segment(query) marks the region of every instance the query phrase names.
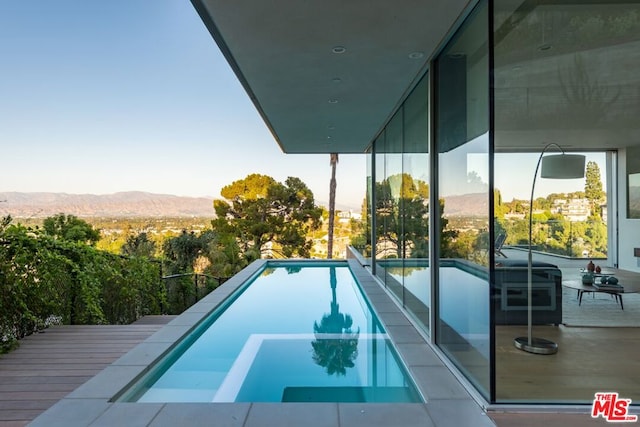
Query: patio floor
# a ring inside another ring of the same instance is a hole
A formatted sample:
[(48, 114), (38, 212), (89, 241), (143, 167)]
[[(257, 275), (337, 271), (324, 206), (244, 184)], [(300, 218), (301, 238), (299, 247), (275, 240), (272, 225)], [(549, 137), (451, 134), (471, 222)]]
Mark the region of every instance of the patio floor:
[(74, 325), (54, 326), (42, 332), (27, 337), (22, 340), (19, 348), (8, 354), (0, 355), (0, 427), (13, 427), (24, 426), (40, 414), (161, 328), (176, 316), (147, 316), (131, 325)]

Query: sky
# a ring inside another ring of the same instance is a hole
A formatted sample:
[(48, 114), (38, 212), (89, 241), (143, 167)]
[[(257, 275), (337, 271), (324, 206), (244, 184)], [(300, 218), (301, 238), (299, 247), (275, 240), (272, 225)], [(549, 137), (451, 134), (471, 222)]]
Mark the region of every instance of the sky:
[[(511, 153), (509, 154), (496, 154), (495, 159), (495, 188), (500, 190), (503, 201), (509, 202), (514, 199), (529, 200), (531, 195), (531, 188), (533, 181), (533, 174), (540, 154)], [(542, 178), (538, 172), (535, 189), (534, 198), (544, 197), (552, 193), (568, 193), (585, 190), (586, 178), (574, 179), (550, 179)], [(606, 154), (602, 151), (592, 153), (578, 153), (585, 155), (585, 165), (594, 161), (599, 167), (604, 192), (607, 190), (606, 169)], [(559, 154), (559, 150), (548, 151), (548, 154)]]
[[(317, 201), (325, 205), (328, 199), (330, 172), (329, 155), (295, 155), (282, 152), (188, 0), (120, 0), (98, 1), (74, 0), (0, 0), (0, 192), (52, 192), (104, 194), (132, 190), (187, 196), (219, 197), (222, 187), (251, 173), (267, 174), (282, 182), (289, 176), (299, 177), (313, 192)], [(337, 205), (360, 210), (365, 191), (366, 155), (341, 155), (337, 170)], [(513, 198), (528, 199), (536, 154), (501, 163), (496, 157), (496, 185), (507, 202)], [(536, 195), (584, 189), (584, 180), (554, 181), (538, 180)], [(468, 168), (475, 171), (487, 182), (485, 157), (476, 168), (470, 158)], [(598, 160), (604, 177), (604, 155), (599, 154)]]
[[(0, 0), (0, 191), (85, 193), (102, 194), (133, 190), (187, 196), (220, 197), (220, 188), (253, 172), (268, 175), (282, 182), (289, 176), (297, 176), (310, 187), (319, 203), (327, 203), (330, 177), (329, 155), (295, 155), (282, 152), (188, 0), (120, 0), (98, 1), (68, 0)], [(365, 193), (366, 155), (341, 155), (337, 169), (337, 203), (359, 209)]]
[[(540, 157), (540, 153), (496, 153), (494, 157), (494, 187), (500, 191), (503, 201), (509, 202), (514, 199), (523, 200), (530, 200), (533, 178), (537, 163)], [(552, 179), (542, 178), (539, 170), (536, 176), (534, 198), (545, 197), (552, 193), (568, 193), (585, 190), (586, 177), (577, 179)], [(475, 172), (484, 183), (489, 183), (488, 174), (489, 176), (487, 154), (478, 153), (467, 155), (467, 173)], [(567, 151), (568, 154), (581, 154), (585, 156), (585, 167), (590, 162), (595, 162), (600, 171), (604, 191), (607, 187), (606, 160), (606, 152), (582, 152), (576, 153)], [(477, 144), (479, 153), (486, 150), (488, 137), (486, 133), (471, 142), (470, 146)], [(544, 156), (560, 154), (560, 150), (552, 146), (545, 151)]]

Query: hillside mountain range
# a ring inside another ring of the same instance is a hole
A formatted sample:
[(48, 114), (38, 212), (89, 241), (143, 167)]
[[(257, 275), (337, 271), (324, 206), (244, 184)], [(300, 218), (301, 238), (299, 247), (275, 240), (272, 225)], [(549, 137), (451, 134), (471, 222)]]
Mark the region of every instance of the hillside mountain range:
[(469, 194), (446, 196), (444, 197), (445, 205), (445, 216), (452, 217), (471, 217), (478, 216), (480, 217), (487, 216), (488, 212), (488, 195), (483, 193), (471, 193)]
[[(82, 218), (105, 217), (109, 218), (130, 217), (214, 217), (213, 198), (203, 197), (189, 197), (133, 191), (103, 195), (38, 192), (29, 193), (23, 192), (0, 192), (0, 217), (10, 215), (16, 218), (43, 218), (62, 213), (74, 215)], [(445, 210), (447, 216), (464, 216), (487, 215), (487, 196), (483, 194), (468, 194), (466, 195), (449, 196), (445, 198)], [(337, 204), (336, 210), (359, 210)], [(317, 200), (316, 204), (325, 207), (329, 204)]]
[(103, 195), (87, 194), (50, 193), (40, 192), (29, 193), (19, 192), (0, 192), (0, 216), (10, 215), (16, 218), (42, 218), (62, 213), (88, 218), (93, 217), (214, 217), (213, 199), (205, 197), (189, 197), (133, 191)]

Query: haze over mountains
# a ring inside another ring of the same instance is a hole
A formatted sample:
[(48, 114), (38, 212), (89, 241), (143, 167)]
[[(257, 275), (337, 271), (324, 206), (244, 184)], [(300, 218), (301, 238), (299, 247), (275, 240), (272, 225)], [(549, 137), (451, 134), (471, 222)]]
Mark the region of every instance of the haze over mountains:
[[(0, 192), (0, 216), (10, 215), (16, 218), (43, 218), (61, 213), (74, 215), (81, 218), (102, 217), (209, 217), (214, 218), (213, 198), (205, 197), (190, 197), (134, 191), (103, 195), (38, 192), (29, 193), (23, 192)], [(483, 194), (470, 194), (445, 197), (447, 216), (463, 216), (486, 215), (487, 207), (487, 197)], [(352, 210), (359, 213), (360, 208), (336, 204), (336, 210)], [(316, 204), (327, 207), (328, 203), (316, 200)]]
[[(209, 217), (214, 218), (213, 198), (207, 197), (189, 197), (134, 191), (103, 195), (38, 192), (29, 193), (23, 192), (0, 192), (0, 217), (10, 215), (16, 218), (43, 218), (62, 213), (74, 215), (81, 218), (104, 217)], [(342, 210), (352, 210), (359, 212), (360, 208), (344, 206), (337, 204), (335, 209)], [(316, 205), (327, 206), (328, 203), (316, 200)]]
[(0, 216), (9, 215), (18, 218), (34, 217), (32, 218), (46, 217), (62, 213), (74, 215), (80, 217), (214, 217), (213, 199), (204, 197), (187, 197), (132, 191), (104, 195), (84, 194), (50, 193), (40, 192), (36, 193), (8, 192), (0, 193)]

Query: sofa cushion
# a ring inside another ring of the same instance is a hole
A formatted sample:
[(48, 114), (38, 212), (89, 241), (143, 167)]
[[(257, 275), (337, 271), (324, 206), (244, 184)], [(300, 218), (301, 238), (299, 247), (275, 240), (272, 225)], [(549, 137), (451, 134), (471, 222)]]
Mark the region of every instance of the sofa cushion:
[[(518, 267), (516, 268), (524, 267), (528, 267), (528, 260), (505, 259), (498, 262), (496, 262), (496, 267)], [(556, 265), (549, 263), (538, 261), (532, 261), (532, 267), (541, 267), (558, 268)]]

